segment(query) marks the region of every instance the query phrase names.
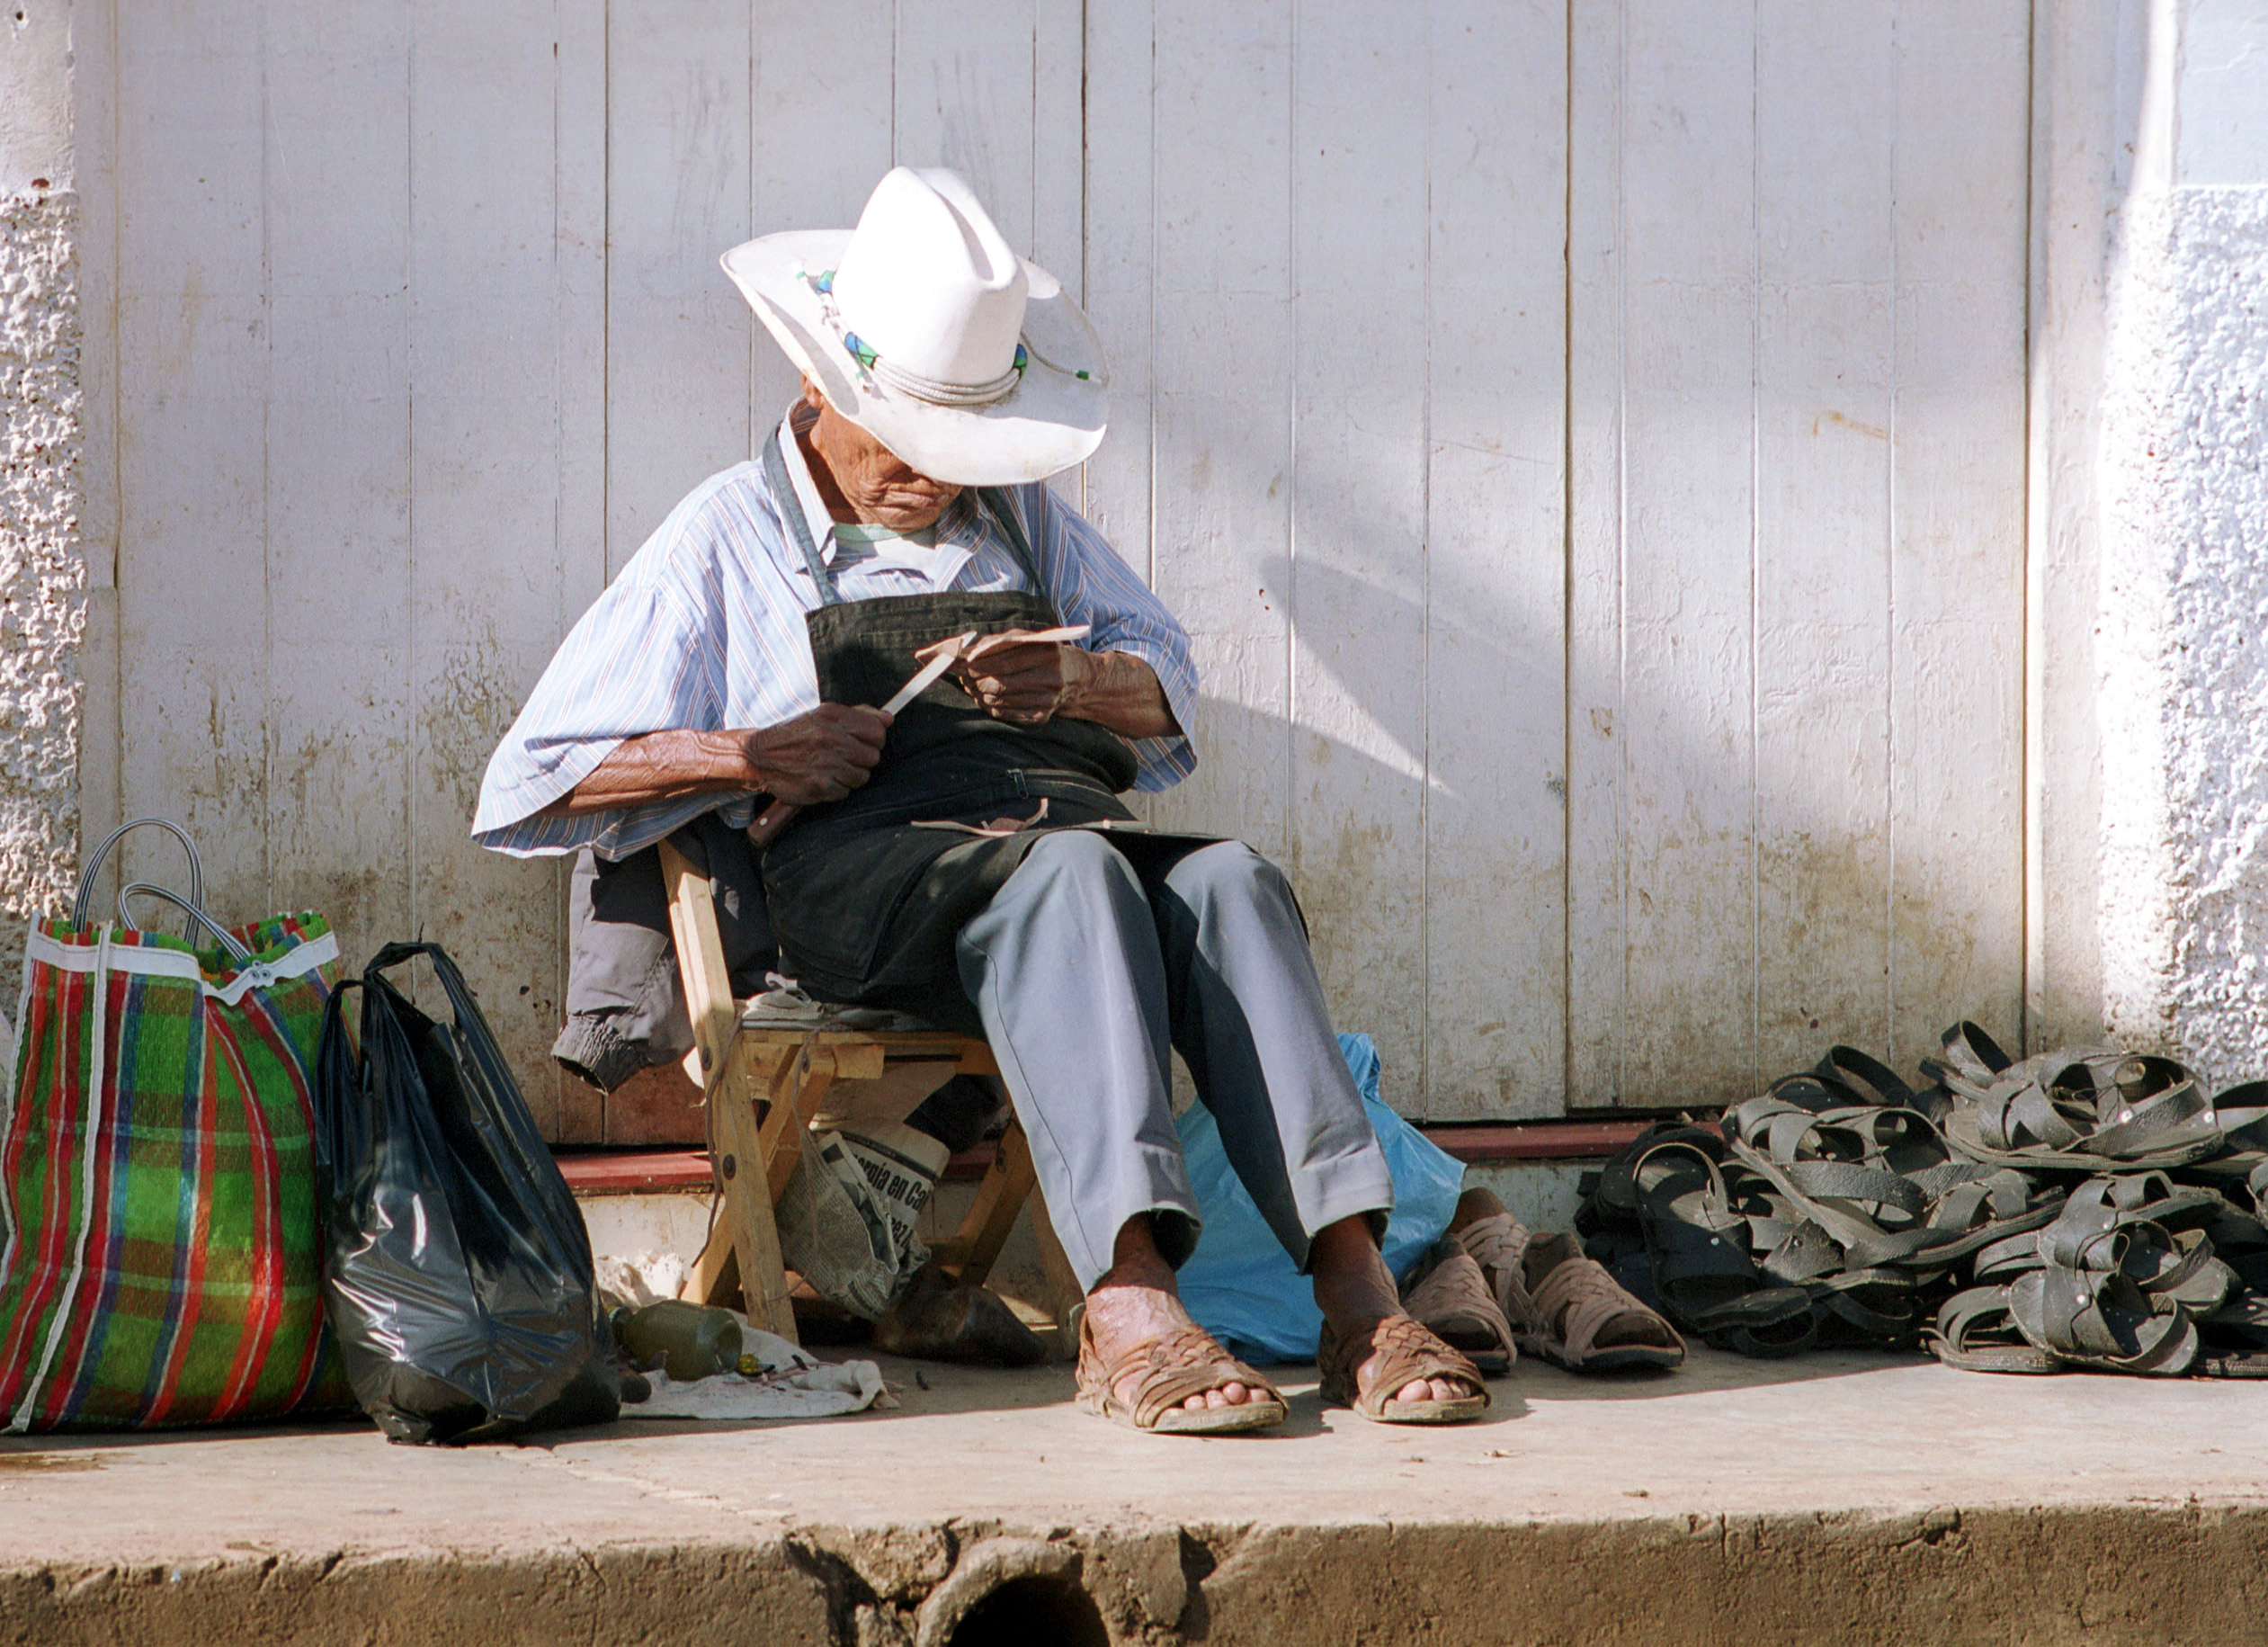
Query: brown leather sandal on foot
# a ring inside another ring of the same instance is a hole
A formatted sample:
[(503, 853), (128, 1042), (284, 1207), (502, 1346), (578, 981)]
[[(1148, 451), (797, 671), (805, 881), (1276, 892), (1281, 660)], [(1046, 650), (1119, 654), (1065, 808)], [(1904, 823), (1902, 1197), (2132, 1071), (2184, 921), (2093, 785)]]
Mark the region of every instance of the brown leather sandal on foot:
[[(1479, 1417), (1490, 1402), (1479, 1369), (1418, 1321), (1406, 1315), (1383, 1319), (1366, 1335), (1337, 1335), (1326, 1320), (1322, 1329), (1317, 1355), (1322, 1401), (1349, 1407), (1361, 1416), (1377, 1422), (1428, 1425), (1460, 1422)], [(1444, 1400), (1399, 1401), (1394, 1394), (1415, 1381), (1451, 1378), (1469, 1386), (1475, 1394)], [(1357, 1368), (1375, 1353), (1380, 1360), (1367, 1390), (1358, 1385)]]
[(1405, 1311), (1452, 1347), (1467, 1355), (1484, 1375), (1496, 1378), (1507, 1373), (1516, 1357), (1513, 1331), (1478, 1264), (1453, 1238), (1446, 1237), (1428, 1253), (1429, 1267), (1423, 1269), (1402, 1297)]
[[(1076, 1368), (1077, 1401), (1081, 1408), (1140, 1430), (1183, 1434), (1219, 1434), (1268, 1428), (1283, 1422), (1289, 1412), (1282, 1395), (1269, 1380), (1231, 1356), (1203, 1329), (1194, 1325), (1135, 1345), (1106, 1365), (1092, 1338), (1092, 1315), (1083, 1316)], [(1192, 1410), (1181, 1405), (1190, 1397), (1220, 1389), (1231, 1383), (1244, 1383), (1255, 1395), (1246, 1403)], [(1142, 1375), (1130, 1405), (1114, 1393), (1122, 1378), (1138, 1370)]]

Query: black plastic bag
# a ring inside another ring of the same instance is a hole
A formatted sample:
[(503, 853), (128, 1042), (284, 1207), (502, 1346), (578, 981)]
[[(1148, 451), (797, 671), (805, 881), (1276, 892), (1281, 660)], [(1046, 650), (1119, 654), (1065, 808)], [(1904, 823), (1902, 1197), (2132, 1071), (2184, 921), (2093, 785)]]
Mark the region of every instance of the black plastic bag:
[[(325, 1300), (354, 1392), (364, 1410), (394, 1442), (460, 1444), (503, 1438), (517, 1431), (611, 1421), (619, 1412), (619, 1372), (598, 1307), (588, 1232), (459, 971), (437, 944), (392, 944), (380, 950), (363, 973), (359, 1052), (348, 1037), (342, 1010), (351, 981), (331, 997), (317, 1057), (316, 1146), (326, 1232)], [(418, 954), (429, 958), (451, 1005), (453, 1023), (431, 1019), (381, 974)]]

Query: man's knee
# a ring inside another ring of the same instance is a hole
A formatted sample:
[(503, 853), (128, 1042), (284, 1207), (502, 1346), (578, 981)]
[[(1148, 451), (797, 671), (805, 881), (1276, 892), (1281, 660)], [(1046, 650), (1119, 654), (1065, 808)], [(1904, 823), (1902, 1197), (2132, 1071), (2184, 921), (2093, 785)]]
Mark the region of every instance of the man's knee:
[(1107, 899), (1130, 898), (1138, 905), (1141, 900), (1139, 882), (1130, 864), (1100, 834), (1084, 829), (1066, 829), (1046, 832), (1030, 846), (1014, 877), (1045, 887), (1051, 896), (1061, 891), (1083, 891)]
[(1293, 902), (1288, 880), (1272, 862), (1242, 841), (1224, 841), (1201, 848), (1181, 860), (1167, 875), (1168, 883), (1186, 900), (1193, 904), (1217, 900)]

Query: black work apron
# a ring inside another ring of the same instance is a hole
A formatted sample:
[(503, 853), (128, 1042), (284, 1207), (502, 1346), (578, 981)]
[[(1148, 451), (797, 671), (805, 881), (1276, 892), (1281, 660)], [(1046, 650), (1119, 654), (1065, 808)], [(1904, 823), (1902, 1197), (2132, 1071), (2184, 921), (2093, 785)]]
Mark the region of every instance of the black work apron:
[[(897, 715), (871, 778), (843, 801), (805, 810), (763, 854), (765, 896), (783, 967), (822, 999), (896, 1007), (977, 1034), (976, 1014), (960, 989), (954, 943), (960, 929), (988, 903), (1042, 834), (1064, 828), (1102, 828), (1193, 846), (1219, 838), (1149, 832), (1116, 797), (1131, 787), (1138, 768), (1129, 744), (1094, 722), (1058, 716), (1037, 727), (1016, 727), (987, 714), (949, 673)], [(774, 500), (801, 550), (822, 604), (806, 618), (822, 702), (880, 706), (920, 669), (919, 649), (961, 633), (1050, 629), (1060, 622), (1049, 602), (1036, 593), (944, 593), (843, 602), (808, 530), (773, 434), (763, 458)], [(1007, 497), (979, 489), (975, 503), (993, 515), (1034, 591), (1042, 587), (1035, 556)], [(1032, 817), (1045, 801), (1044, 819), (1009, 836), (974, 836), (965, 827)]]

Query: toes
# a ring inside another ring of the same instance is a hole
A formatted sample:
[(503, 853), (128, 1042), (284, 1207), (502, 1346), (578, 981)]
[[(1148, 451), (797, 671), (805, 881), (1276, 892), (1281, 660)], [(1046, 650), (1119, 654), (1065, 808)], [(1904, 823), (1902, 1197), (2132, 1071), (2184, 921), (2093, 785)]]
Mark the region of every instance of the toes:
[(1183, 1409), (1192, 1411), (1216, 1410), (1246, 1403), (1255, 1398), (1250, 1389), (1240, 1383), (1231, 1382), (1224, 1386), (1190, 1396), (1182, 1402)]
[(1463, 1386), (1462, 1381), (1448, 1378), (1414, 1380), (1401, 1387), (1391, 1399), (1402, 1401), (1447, 1401), (1465, 1399), (1477, 1392)]

